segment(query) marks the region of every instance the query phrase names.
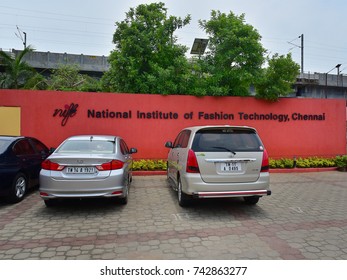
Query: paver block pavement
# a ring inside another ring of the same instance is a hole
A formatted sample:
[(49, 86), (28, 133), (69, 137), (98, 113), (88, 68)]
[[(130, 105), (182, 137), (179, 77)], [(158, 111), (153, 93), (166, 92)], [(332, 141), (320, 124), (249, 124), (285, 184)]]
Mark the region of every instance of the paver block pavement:
[(347, 259), (347, 178), (346, 173), (334, 171), (329, 172), (276, 174), (270, 174), (272, 195), (268, 197), (263, 197), (257, 205), (253, 206), (246, 205), (241, 198), (230, 199), (204, 200), (194, 202), (191, 207), (183, 208), (178, 206), (176, 193), (168, 187), (165, 176), (136, 176), (133, 181), (128, 204), (123, 206), (113, 201), (103, 199), (63, 201), (53, 208), (46, 208), (36, 191), (31, 192), (22, 203), (11, 205), (0, 200), (0, 259), (6, 260), (25, 259), (104, 259), (231, 259)]

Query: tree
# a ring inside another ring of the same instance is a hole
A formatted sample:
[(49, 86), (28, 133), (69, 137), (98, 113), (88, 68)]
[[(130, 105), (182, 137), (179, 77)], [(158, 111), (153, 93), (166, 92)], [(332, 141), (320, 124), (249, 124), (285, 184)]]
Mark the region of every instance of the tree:
[(277, 101), (279, 97), (287, 96), (288, 94), (292, 92), (292, 87), (299, 73), (300, 66), (292, 60), (291, 54), (287, 54), (286, 56), (282, 55), (275, 54), (272, 58), (268, 59), (268, 67), (263, 70), (262, 78), (255, 84), (256, 90), (256, 97), (270, 101)]
[(189, 66), (185, 54), (187, 48), (181, 45), (176, 44), (177, 40), (173, 33), (178, 29), (182, 28), (190, 22), (190, 14), (183, 19), (179, 17), (168, 16), (164, 3), (143, 4), (131, 9), (126, 15), (126, 19), (116, 23), (116, 30), (113, 37), (113, 42), (115, 45), (115, 50), (111, 52), (109, 59), (110, 63), (110, 70), (104, 74), (102, 80), (103, 88), (109, 91), (116, 91), (136, 93), (140, 92), (145, 93), (160, 93), (164, 94), (175, 93), (185, 93), (187, 86), (185, 79), (189, 70)]
[(53, 70), (51, 75), (48, 81), (48, 88), (53, 90), (70, 91), (100, 91), (100, 83), (95, 79), (91, 77), (79, 73), (79, 69), (77, 65), (70, 64), (68, 65), (61, 65), (56, 69)]
[(28, 79), (28, 80), (23, 87), (23, 89), (36, 90), (43, 90), (47, 89), (48, 85), (47, 84), (47, 79), (42, 75), (36, 72)]
[(28, 46), (16, 56), (14, 57), (10, 54), (0, 50), (0, 57), (5, 68), (5, 72), (0, 74), (0, 88), (17, 89), (22, 88), (26, 88), (26, 84), (35, 76), (37, 79), (36, 72), (27, 62), (23, 61), (24, 56), (34, 50), (31, 46)]
[(199, 21), (200, 27), (204, 29), (209, 36), (209, 49), (207, 53), (203, 58), (203, 71), (205, 74), (207, 93), (209, 95), (221, 95), (244, 96), (249, 95), (249, 89), (252, 83), (258, 79), (264, 59), (265, 50), (260, 42), (261, 38), (257, 30), (250, 25), (245, 23), (245, 14), (238, 16), (231, 12), (227, 14), (212, 10), (211, 17), (208, 21), (204, 20)]

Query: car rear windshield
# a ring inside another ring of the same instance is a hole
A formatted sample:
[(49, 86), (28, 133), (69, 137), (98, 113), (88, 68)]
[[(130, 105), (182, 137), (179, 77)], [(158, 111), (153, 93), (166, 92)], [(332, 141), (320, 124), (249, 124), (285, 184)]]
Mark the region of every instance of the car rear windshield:
[(194, 140), (192, 146), (193, 151), (198, 152), (222, 152), (229, 151), (233, 152), (242, 151), (262, 151), (263, 147), (261, 142), (258, 136), (254, 130), (246, 129), (238, 129), (224, 128), (222, 129), (206, 129), (198, 131), (195, 135)]
[(86, 140), (68, 140), (55, 152), (62, 153), (80, 153), (101, 154), (109, 154), (114, 153), (114, 147), (115, 145), (113, 141), (109, 141), (93, 140), (94, 141)]

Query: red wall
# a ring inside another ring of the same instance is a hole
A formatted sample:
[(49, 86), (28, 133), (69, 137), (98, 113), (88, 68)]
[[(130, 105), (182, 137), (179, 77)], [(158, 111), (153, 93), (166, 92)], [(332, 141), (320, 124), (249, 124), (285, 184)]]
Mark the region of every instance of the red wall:
[[(173, 140), (179, 131), (185, 127), (195, 125), (224, 124), (253, 126), (257, 129), (269, 153), (271, 158), (301, 156), (333, 156), (346, 153), (346, 111), (345, 100), (284, 98), (275, 103), (270, 103), (258, 100), (252, 97), (211, 97), (171, 96), (136, 94), (92, 93), (70, 92), (0, 90), (0, 106), (16, 106), (21, 107), (21, 134), (34, 136), (40, 139), (49, 146), (55, 147), (68, 136), (80, 134), (107, 134), (120, 135), (125, 139), (129, 146), (138, 148), (139, 152), (134, 156), (138, 158), (166, 158), (167, 150), (163, 144), (168, 140)], [(141, 119), (137, 117), (137, 110), (152, 116), (152, 112), (172, 113), (170, 119), (150, 118)], [(199, 112), (215, 115), (221, 112), (228, 115), (230, 119), (220, 120), (199, 118)], [(316, 115), (322, 120), (295, 119), (300, 115)], [(245, 113), (252, 117), (263, 115), (271, 119), (265, 120), (259, 120), (245, 119)], [(111, 118), (110, 112), (122, 112), (124, 118)], [(64, 116), (58, 116), (64, 111), (70, 113), (63, 127), (62, 123)], [(274, 118), (280, 115), (287, 116), (287, 121), (280, 121)], [(96, 116), (96, 111), (100, 111), (98, 119)], [(94, 109), (94, 118), (91, 116)], [(72, 110), (75, 106), (76, 112)]]

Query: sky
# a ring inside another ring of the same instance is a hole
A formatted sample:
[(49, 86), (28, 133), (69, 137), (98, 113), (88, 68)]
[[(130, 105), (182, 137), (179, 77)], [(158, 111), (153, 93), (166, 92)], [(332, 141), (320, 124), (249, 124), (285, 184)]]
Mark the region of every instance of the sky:
[(304, 72), (337, 73), (336, 65), (342, 64), (339, 69), (342, 74), (347, 73), (347, 0), (293, 0), (289, 1), (279, 0), (169, 0), (155, 1), (133, 0), (128, 1), (118, 0), (68, 0), (51, 1), (43, 0), (0, 0), (0, 49), (7, 51), (11, 49), (23, 49), (24, 32), (26, 35), (26, 44), (34, 47), (36, 51), (108, 56), (114, 48), (112, 38), (115, 31), (115, 23), (123, 21), (130, 8), (134, 8), (141, 4), (147, 4), (155, 2), (164, 2), (168, 15), (184, 18), (189, 13), (192, 19), (189, 25), (175, 32), (179, 43), (188, 47), (187, 57), (195, 38), (208, 38), (207, 34), (199, 27), (198, 20), (210, 20), (211, 10), (218, 10), (229, 15), (229, 11), (237, 15), (245, 14), (245, 22), (253, 26), (258, 31), (262, 38), (261, 43), (270, 56), (276, 54), (285, 55), (290, 52), (295, 62), (301, 65), (301, 37), (303, 33), (303, 48)]

